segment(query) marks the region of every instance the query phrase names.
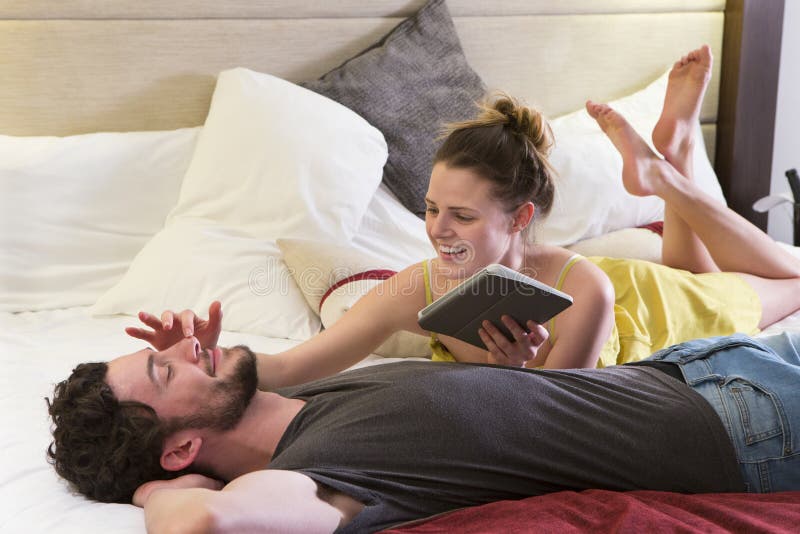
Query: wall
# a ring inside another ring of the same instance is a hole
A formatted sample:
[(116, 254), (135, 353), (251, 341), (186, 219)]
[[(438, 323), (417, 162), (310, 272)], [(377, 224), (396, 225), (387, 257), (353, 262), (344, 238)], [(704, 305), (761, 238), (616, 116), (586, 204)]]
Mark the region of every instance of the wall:
[[(800, 0), (785, 0), (783, 28), (774, 140), (772, 170), (771, 194), (790, 191), (785, 175), (786, 169), (795, 168), (800, 172)], [(793, 243), (792, 207), (787, 204), (773, 209), (769, 214), (768, 233), (775, 239), (789, 243)]]

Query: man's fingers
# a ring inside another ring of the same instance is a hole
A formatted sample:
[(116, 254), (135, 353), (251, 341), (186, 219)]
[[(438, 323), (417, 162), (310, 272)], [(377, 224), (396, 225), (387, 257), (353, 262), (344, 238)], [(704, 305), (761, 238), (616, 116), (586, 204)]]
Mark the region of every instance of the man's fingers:
[(128, 327), (124, 330), (129, 336), (149, 342), (151, 342), (154, 338), (154, 333), (146, 330), (134, 327)]
[(163, 328), (162, 321), (157, 317), (151, 314), (144, 312), (139, 312), (138, 317), (140, 321), (151, 328), (155, 330), (160, 330)]
[(209, 309), (209, 322), (213, 325), (221, 323), (222, 315), (222, 307), (220, 301), (215, 301), (210, 304)]
[(188, 337), (194, 335), (194, 324), (196, 316), (192, 310), (186, 309), (180, 313), (179, 317), (183, 330), (184, 336)]
[(171, 330), (173, 323), (174, 317), (174, 313), (168, 310), (163, 312), (161, 316), (161, 321), (163, 325), (163, 330)]

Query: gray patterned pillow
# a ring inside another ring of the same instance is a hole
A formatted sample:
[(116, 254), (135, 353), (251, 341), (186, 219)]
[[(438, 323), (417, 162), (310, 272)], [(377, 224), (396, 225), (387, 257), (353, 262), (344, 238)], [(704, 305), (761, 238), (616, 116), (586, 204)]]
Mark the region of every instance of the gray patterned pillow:
[(432, 160), (439, 143), (435, 140), (444, 123), (470, 118), (475, 112), (474, 102), (482, 97), (485, 91), (483, 82), (467, 63), (447, 7), (444, 0), (430, 0), (418, 13), (401, 23), (379, 42), (317, 80), (302, 85), (342, 104), (359, 114), (384, 134), (389, 148), (388, 160), (384, 168), (383, 181), (407, 208), (424, 219), (425, 207), (424, 199), (432, 167)]

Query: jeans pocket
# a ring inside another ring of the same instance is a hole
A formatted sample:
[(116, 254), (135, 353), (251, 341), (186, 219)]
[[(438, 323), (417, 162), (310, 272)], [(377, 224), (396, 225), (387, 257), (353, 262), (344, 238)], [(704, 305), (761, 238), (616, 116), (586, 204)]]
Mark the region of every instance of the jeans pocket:
[(730, 397), (736, 405), (742, 429), (745, 445), (751, 445), (783, 433), (783, 426), (778, 409), (772, 394), (749, 382), (739, 378), (731, 378), (726, 384)]
[(730, 375), (722, 385), (720, 390), (725, 400), (731, 428), (732, 437), (740, 462), (757, 462), (765, 460), (782, 458), (792, 453), (791, 442), (791, 434), (783, 406), (778, 396), (765, 387), (743, 378)]

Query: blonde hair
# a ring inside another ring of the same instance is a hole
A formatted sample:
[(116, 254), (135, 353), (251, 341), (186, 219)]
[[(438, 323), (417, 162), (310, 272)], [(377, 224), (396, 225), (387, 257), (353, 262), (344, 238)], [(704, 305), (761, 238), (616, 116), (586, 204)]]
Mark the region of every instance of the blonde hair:
[(554, 143), (552, 131), (544, 117), (537, 109), (523, 105), (516, 99), (504, 93), (496, 93), (478, 104), (478, 112), (475, 118), (446, 125), (443, 130), (444, 141), (434, 157), (434, 163), (443, 162), (451, 167), (472, 169), (493, 183), (493, 191), (496, 198), (507, 203), (511, 210), (526, 202), (533, 202), (539, 213), (546, 214), (551, 209), (554, 195), (553, 170), (548, 160), (549, 153)]

